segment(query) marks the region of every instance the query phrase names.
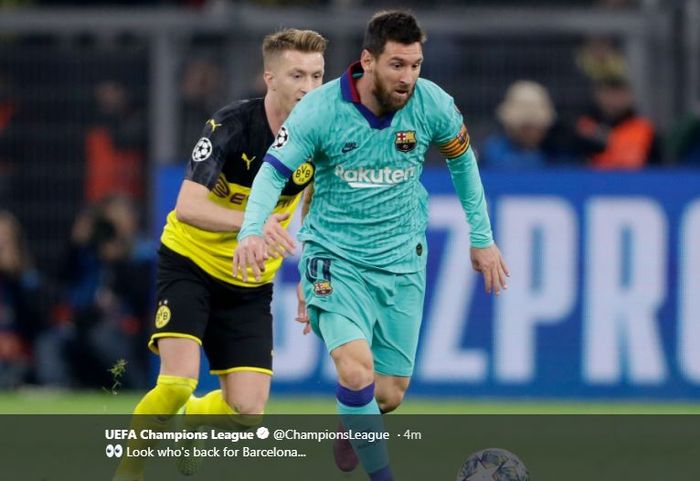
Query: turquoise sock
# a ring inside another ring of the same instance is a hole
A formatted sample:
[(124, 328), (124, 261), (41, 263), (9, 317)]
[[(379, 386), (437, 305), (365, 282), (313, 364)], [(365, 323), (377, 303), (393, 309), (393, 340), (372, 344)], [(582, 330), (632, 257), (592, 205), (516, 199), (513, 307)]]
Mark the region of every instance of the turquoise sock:
[[(361, 432), (376, 433), (384, 433), (384, 426), (379, 407), (374, 397), (374, 382), (372, 384), (358, 391), (354, 391), (338, 384), (337, 389), (337, 406), (338, 412), (347, 431), (357, 433)], [(351, 443), (364, 469), (369, 474), (371, 481), (389, 481), (393, 480), (389, 466), (389, 458), (385, 439), (371, 441), (363, 439), (351, 439)]]

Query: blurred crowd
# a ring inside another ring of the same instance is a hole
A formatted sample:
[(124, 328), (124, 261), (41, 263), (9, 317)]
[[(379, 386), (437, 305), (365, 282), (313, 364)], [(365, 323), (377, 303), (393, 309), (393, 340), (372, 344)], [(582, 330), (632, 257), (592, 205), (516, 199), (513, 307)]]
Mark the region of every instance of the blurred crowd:
[[(502, 129), (486, 139), (480, 153), (480, 161), (483, 169), (511, 170), (580, 165), (599, 170), (611, 170), (615, 169), (636, 170), (652, 165), (661, 165), (664, 158), (661, 138), (652, 121), (637, 112), (634, 95), (629, 81), (621, 75), (597, 79), (594, 83), (590, 109), (573, 121), (558, 118), (555, 107), (545, 87), (534, 81), (522, 80), (515, 82), (508, 88), (503, 101), (495, 111)], [(685, 150), (673, 153), (674, 164), (700, 166), (700, 158)]]
[[(111, 195), (87, 206), (75, 219), (70, 238), (62, 247), (63, 261), (58, 272), (52, 275), (41, 270), (34, 261), (21, 226), (9, 211), (0, 210), (0, 389), (32, 383), (59, 388), (92, 387), (142, 387), (147, 385), (148, 361), (144, 346), (147, 339), (146, 321), (149, 317), (153, 271), (154, 247), (139, 227), (139, 215), (133, 201), (124, 196)], [(113, 367), (125, 363), (126, 368), (115, 373)]]
[[(143, 217), (148, 170), (146, 159), (146, 128), (143, 110), (124, 81), (109, 77), (98, 79), (87, 93), (90, 109), (79, 132), (75, 133), (75, 147), (61, 149), (61, 153), (74, 152), (82, 164), (80, 182), (63, 186), (64, 171), (79, 170), (54, 161), (61, 156), (47, 149), (52, 144), (41, 138), (52, 134), (38, 123), (33, 132), (42, 134), (29, 139), (26, 134), (35, 120), (36, 111), (14, 95), (18, 84), (7, 74), (0, 71), (0, 389), (32, 384), (58, 388), (139, 388), (148, 385), (147, 322), (150, 308), (155, 249), (145, 231)], [(53, 263), (38, 262), (30, 247), (32, 237), (52, 240), (49, 247), (55, 254)], [(58, 219), (56, 233), (46, 222), (72, 205), (78, 205), (73, 221)], [(18, 218), (21, 213), (27, 223), (34, 222), (31, 231), (24, 229)], [(44, 177), (53, 180), (50, 189), (36, 183)]]

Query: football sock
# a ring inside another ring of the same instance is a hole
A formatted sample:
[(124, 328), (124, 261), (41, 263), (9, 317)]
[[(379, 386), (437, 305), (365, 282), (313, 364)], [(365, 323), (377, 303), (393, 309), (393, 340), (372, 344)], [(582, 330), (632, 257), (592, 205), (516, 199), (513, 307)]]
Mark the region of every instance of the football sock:
[[(348, 432), (367, 432), (384, 433), (384, 427), (382, 417), (377, 403), (374, 397), (374, 382), (368, 386), (357, 391), (349, 389), (339, 384), (336, 391), (337, 403), (337, 409), (343, 424)], [(388, 451), (385, 440), (377, 440), (373, 441), (350, 439), (360, 462), (372, 481), (392, 481), (393, 477), (389, 465)]]
[(226, 430), (243, 430), (259, 424), (262, 419), (262, 413), (259, 415), (243, 415), (239, 413), (228, 404), (223, 397), (223, 392), (219, 389), (210, 392), (200, 398), (192, 396), (185, 405), (186, 425), (191, 429), (204, 425), (212, 426)]
[[(144, 396), (135, 408), (131, 422), (130, 429), (135, 430), (138, 438), (129, 441), (128, 446), (129, 450), (142, 449), (155, 445), (156, 441), (140, 439), (139, 432), (144, 429), (150, 429), (156, 431), (165, 429), (168, 425), (170, 420), (187, 401), (196, 387), (198, 380), (184, 377), (164, 375), (160, 375), (157, 380), (156, 386)], [(117, 469), (115, 478), (124, 479), (129, 478), (138, 479), (142, 478), (145, 458), (139, 457), (123, 457), (121, 462)]]
[(134, 414), (139, 415), (153, 415), (170, 416), (176, 414), (181, 407), (185, 404), (193, 392), (197, 385), (197, 380), (183, 377), (166, 375), (159, 375), (157, 381), (156, 386), (143, 397), (134, 410)]

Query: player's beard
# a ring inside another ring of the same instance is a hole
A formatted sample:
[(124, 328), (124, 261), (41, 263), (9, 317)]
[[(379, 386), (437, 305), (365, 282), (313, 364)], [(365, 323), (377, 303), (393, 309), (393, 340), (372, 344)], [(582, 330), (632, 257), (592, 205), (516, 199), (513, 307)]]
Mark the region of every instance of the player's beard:
[(395, 90), (391, 88), (377, 76), (375, 74), (374, 81), (374, 86), (373, 93), (383, 113), (389, 113), (400, 109), (409, 101), (413, 94), (415, 89), (415, 84), (407, 88), (407, 96), (403, 99), (393, 96)]

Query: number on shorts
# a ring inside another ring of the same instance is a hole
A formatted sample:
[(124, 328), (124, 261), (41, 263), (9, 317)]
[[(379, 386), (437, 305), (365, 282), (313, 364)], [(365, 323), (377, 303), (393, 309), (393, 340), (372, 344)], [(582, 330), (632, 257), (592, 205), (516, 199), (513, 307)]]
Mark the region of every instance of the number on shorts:
[[(321, 279), (330, 282), (331, 278), (330, 268), (332, 259), (315, 257), (307, 258), (306, 269), (306, 276), (308, 281), (312, 283), (319, 279)], [(319, 278), (319, 264), (321, 271), (321, 277)]]

